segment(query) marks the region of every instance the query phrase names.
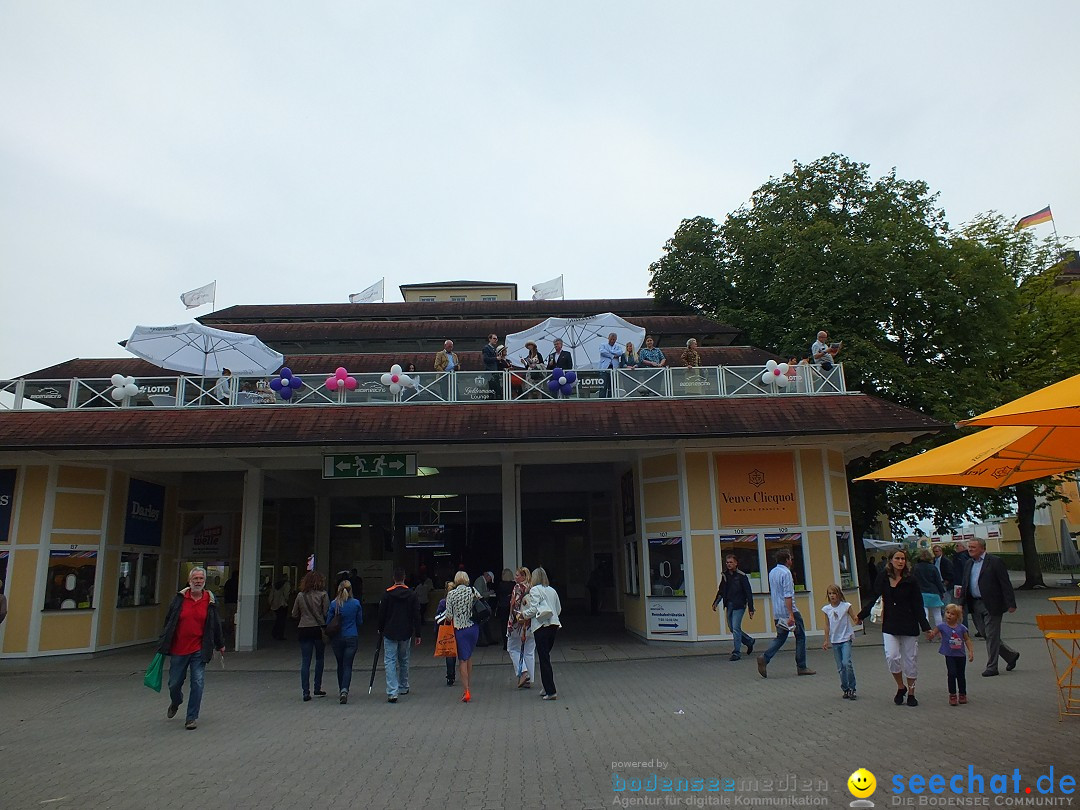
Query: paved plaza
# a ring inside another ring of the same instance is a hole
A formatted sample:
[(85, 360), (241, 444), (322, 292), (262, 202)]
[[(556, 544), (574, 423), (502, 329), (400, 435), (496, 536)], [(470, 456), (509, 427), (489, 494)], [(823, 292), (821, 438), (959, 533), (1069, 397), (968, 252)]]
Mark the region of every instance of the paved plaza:
[[(229, 654), (224, 668), (211, 663), (198, 730), (184, 731), (182, 713), (166, 721), (167, 696), (143, 687), (142, 672), (152, 655), (148, 647), (90, 658), (0, 662), (0, 808), (305, 808), (310, 806), (500, 808), (702, 807), (775, 806), (848, 806), (847, 775), (861, 766), (876, 774), (879, 788), (871, 798), (879, 808), (936, 797), (891, 794), (893, 775), (980, 775), (1021, 773), (1020, 795), (963, 797), (977, 806), (1000, 806), (1042, 795), (1022, 793), (1042, 774), (1080, 776), (1080, 717), (1059, 722), (1049, 658), (1033, 616), (1051, 611), (1045, 591), (1019, 594), (1020, 611), (1006, 618), (1004, 636), (1022, 654), (1017, 670), (992, 679), (979, 677), (986, 656), (980, 639), (969, 672), (969, 706), (947, 706), (944, 664), (933, 643), (920, 644), (919, 707), (895, 707), (876, 626), (857, 638), (854, 656), (860, 700), (842, 700), (831, 656), (811, 637), (809, 661), (817, 676), (796, 677), (792, 641), (771, 663), (768, 680), (760, 679), (752, 656), (728, 662), (729, 645), (647, 645), (609, 628), (566, 629), (557, 640), (555, 666), (560, 699), (544, 703), (537, 688), (518, 691), (506, 653), (492, 646), (477, 651), (472, 704), (459, 703), (460, 689), (445, 687), (442, 661), (433, 659), (430, 636), (415, 654), (411, 693), (392, 706), (385, 701), (382, 666), (367, 696), (373, 638), (362, 640), (349, 704), (335, 700), (333, 659), (328, 649), (327, 698), (301, 702), (296, 644), (289, 641), (251, 654)], [(1070, 806), (1057, 788), (1054, 806)]]

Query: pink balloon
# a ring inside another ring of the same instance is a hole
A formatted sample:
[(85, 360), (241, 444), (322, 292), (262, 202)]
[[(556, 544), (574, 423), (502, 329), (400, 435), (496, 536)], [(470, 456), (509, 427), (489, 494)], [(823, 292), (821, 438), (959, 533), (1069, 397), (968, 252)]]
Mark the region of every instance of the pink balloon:
[(326, 388), (332, 391), (336, 390), (339, 386), (339, 382), (338, 378), (334, 377), (330, 377), (326, 379), (325, 384)]
[(345, 378), (344, 385), (347, 390), (355, 390), (357, 387), (357, 380), (353, 377), (350, 376)]
[(335, 376), (339, 378), (344, 378), (348, 376), (348, 373), (345, 367), (338, 367), (335, 371)]
[(774, 376), (781, 376), (781, 372), (778, 368), (773, 370), (773, 372), (772, 372)]
[(393, 374), (392, 373), (391, 378), (392, 383), (398, 383), (400, 378), (401, 377), (397, 374)]

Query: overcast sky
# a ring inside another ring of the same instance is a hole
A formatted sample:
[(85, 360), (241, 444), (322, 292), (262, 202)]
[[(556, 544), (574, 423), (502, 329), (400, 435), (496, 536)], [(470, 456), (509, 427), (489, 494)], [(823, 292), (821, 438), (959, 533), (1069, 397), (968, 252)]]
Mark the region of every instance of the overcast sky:
[(1052, 205), (1060, 235), (1080, 233), (1080, 114), (1074, 34), (1080, 27), (1080, 5), (1072, 0), (1025, 5), (1009, 2), (869, 3), (863, 2), (389, 2), (44, 2), (0, 0), (0, 349), (0, 379), (75, 357), (125, 356), (117, 344), (138, 324), (181, 323), (210, 309), (184, 310), (178, 294), (217, 279), (217, 308), (246, 303), (339, 302), (385, 276), (388, 301), (400, 300), (398, 284), (460, 278), (517, 282), (523, 299), (532, 285), (564, 273), (567, 298), (645, 296), (649, 266), (685, 216), (724, 217), (770, 177), (834, 151), (869, 164), (875, 177), (895, 166), (902, 177), (927, 181), (956, 225), (989, 208), (1018, 217)]

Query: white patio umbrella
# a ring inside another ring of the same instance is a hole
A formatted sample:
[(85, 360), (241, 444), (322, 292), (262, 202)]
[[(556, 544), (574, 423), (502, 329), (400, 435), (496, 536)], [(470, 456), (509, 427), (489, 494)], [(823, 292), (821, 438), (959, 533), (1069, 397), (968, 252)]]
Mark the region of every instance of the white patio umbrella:
[(604, 313), (581, 318), (550, 318), (526, 330), (506, 336), (507, 358), (516, 365), (525, 354), (525, 342), (530, 341), (536, 342), (538, 351), (544, 359), (552, 352), (555, 338), (562, 339), (565, 350), (571, 352), (575, 369), (580, 370), (600, 367), (600, 347), (607, 342), (609, 334), (613, 332), (617, 335), (617, 345), (624, 346), (627, 341), (633, 342), (636, 350), (640, 349), (646, 333), (644, 328), (633, 324), (612, 313)]
[(193, 322), (170, 326), (137, 326), (124, 346), (129, 352), (159, 367), (206, 377), (219, 375), (225, 367), (239, 375), (270, 374), (282, 365), (283, 355), (262, 343), (256, 336), (216, 329)]

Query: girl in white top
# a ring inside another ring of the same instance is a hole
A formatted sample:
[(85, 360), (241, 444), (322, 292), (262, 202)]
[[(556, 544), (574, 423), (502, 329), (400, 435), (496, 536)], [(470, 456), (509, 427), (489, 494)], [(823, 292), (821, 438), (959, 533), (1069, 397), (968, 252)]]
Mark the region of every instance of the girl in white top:
[(856, 700), (856, 682), (851, 656), (851, 650), (853, 635), (853, 626), (862, 623), (851, 604), (845, 600), (843, 592), (837, 584), (830, 584), (827, 589), (828, 604), (821, 608), (826, 617), (827, 629), (823, 649), (827, 650), (832, 648), (840, 679), (844, 699)]

